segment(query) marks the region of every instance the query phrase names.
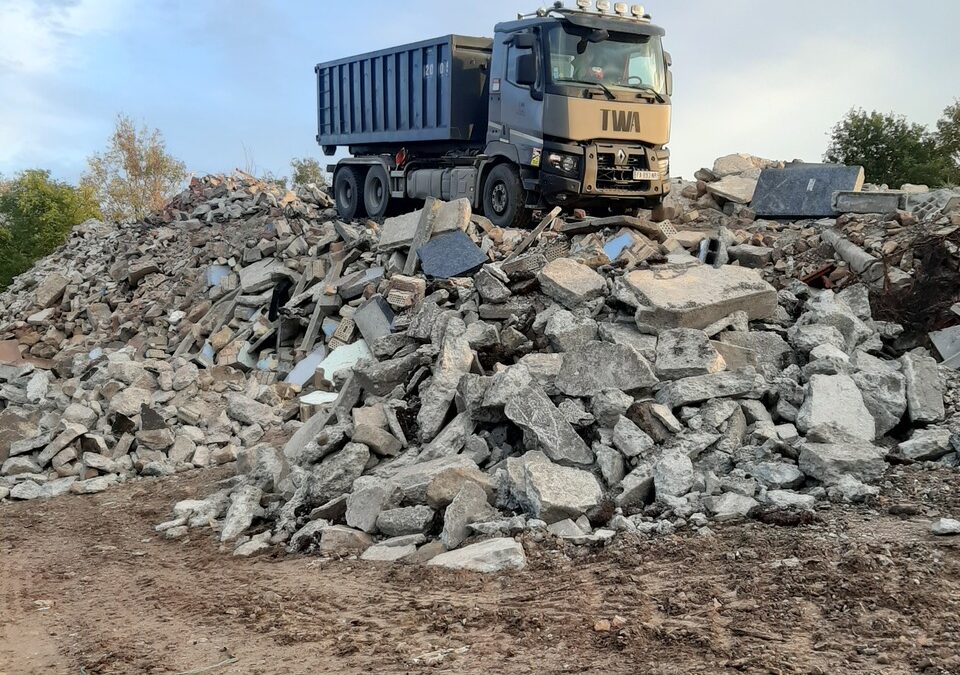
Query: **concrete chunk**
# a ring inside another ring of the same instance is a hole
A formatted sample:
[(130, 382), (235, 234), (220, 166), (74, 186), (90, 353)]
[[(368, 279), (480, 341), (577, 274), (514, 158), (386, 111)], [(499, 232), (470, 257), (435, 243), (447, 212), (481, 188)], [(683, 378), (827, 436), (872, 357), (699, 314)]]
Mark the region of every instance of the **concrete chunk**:
[(871, 441), (876, 437), (876, 429), (874, 419), (864, 403), (863, 398), (853, 379), (846, 375), (813, 375), (807, 385), (803, 403), (797, 415), (796, 424), (800, 432), (806, 432), (815, 427), (826, 424), (833, 424), (844, 431), (864, 440)]
[(939, 378), (937, 363), (932, 357), (920, 356), (908, 353), (901, 357), (903, 375), (906, 379), (906, 395), (910, 420), (914, 423), (937, 422), (943, 421), (945, 417), (945, 411), (943, 401), (943, 394)]
[(753, 368), (745, 368), (734, 371), (726, 371), (713, 374), (680, 379), (669, 383), (656, 393), (656, 401), (673, 409), (685, 405), (699, 402), (714, 398), (732, 397), (759, 398), (763, 383), (763, 378), (759, 376)]
[(762, 279), (756, 271), (734, 266), (716, 268), (700, 265), (687, 267), (673, 267), (634, 271), (625, 276), (627, 285), (636, 294), (639, 304), (635, 317), (641, 331), (655, 333), (665, 329), (682, 327), (702, 329), (738, 310), (746, 312), (751, 321), (773, 316), (777, 307), (777, 291)]
[(510, 401), (505, 408), (505, 416), (523, 429), (535, 446), (530, 449), (540, 449), (554, 461), (571, 464), (588, 465), (594, 462), (593, 454), (582, 439), (549, 398), (538, 389), (527, 387)]
[(558, 465), (544, 458), (525, 456), (526, 460), (523, 465), (527, 500), (531, 516), (543, 520), (549, 524), (567, 518), (577, 518), (599, 505), (602, 497), (602, 488), (592, 473), (578, 469)]
[(557, 389), (570, 396), (593, 396), (606, 389), (612, 388), (627, 391), (651, 387), (658, 382), (649, 363), (636, 351), (631, 347), (605, 342), (591, 341), (576, 349), (565, 353), (556, 382)]
[(527, 564), (522, 545), (511, 538), (496, 538), (477, 543), (457, 550), (439, 554), (428, 561), (426, 565), (457, 570), (466, 570), (487, 573), (496, 572), (508, 569), (522, 569)]
[(725, 360), (712, 345), (706, 334), (700, 330), (685, 328), (679, 328), (659, 332), (656, 350), (656, 365), (657, 375), (661, 378), (670, 380), (716, 373), (722, 371), (726, 368)]
[(569, 258), (559, 258), (548, 263), (538, 275), (543, 292), (561, 304), (571, 309), (589, 300), (603, 295), (606, 285), (603, 277), (585, 265)]

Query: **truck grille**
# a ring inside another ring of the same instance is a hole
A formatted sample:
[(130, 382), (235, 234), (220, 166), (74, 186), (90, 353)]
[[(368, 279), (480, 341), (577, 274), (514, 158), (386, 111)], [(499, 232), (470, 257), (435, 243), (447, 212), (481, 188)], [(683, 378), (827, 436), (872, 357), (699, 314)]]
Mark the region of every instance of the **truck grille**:
[(635, 181), (632, 176), (634, 170), (645, 170), (649, 169), (646, 155), (641, 153), (628, 154), (624, 164), (617, 164), (615, 152), (598, 152), (597, 179), (596, 183), (599, 191), (645, 191), (650, 189), (650, 181)]

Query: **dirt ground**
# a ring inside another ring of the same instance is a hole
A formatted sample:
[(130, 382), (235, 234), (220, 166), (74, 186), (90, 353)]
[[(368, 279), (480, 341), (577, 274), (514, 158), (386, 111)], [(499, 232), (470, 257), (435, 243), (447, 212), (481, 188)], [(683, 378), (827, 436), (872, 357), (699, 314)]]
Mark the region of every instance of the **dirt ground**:
[[(525, 541), (530, 563), (525, 571), (497, 576), (276, 554), (241, 560), (222, 553), (208, 530), (195, 530), (187, 541), (162, 540), (151, 528), (166, 518), (175, 500), (206, 495), (227, 469), (134, 482), (92, 497), (66, 496), (51, 501), (0, 505), (0, 673), (348, 673), (463, 672), (510, 673), (960, 673), (960, 538), (936, 539), (927, 533), (932, 516), (960, 514), (957, 473), (900, 467), (892, 471), (880, 501), (871, 507), (831, 507), (819, 512), (820, 522), (794, 527), (749, 523), (716, 527), (713, 538), (690, 533), (647, 540), (623, 536), (603, 550)], [(594, 630), (601, 619), (613, 620), (611, 631)]]

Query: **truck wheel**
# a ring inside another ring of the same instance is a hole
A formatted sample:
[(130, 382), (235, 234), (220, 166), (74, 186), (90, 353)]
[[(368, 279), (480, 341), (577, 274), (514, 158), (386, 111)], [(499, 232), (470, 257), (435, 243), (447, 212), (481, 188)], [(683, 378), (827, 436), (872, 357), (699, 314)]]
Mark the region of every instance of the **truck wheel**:
[(374, 165), (368, 170), (363, 187), (363, 199), (367, 216), (374, 219), (382, 217), (387, 211), (390, 200), (389, 180), (386, 172), (381, 165)]
[(363, 215), (363, 187), (361, 169), (351, 166), (346, 166), (337, 171), (334, 181), (334, 190), (336, 206), (338, 214), (341, 219), (350, 220)]
[(530, 210), (525, 208), (525, 193), (518, 173), (515, 168), (508, 164), (499, 164), (490, 171), (483, 186), (483, 211), (485, 216), (498, 227), (524, 227), (530, 220)]

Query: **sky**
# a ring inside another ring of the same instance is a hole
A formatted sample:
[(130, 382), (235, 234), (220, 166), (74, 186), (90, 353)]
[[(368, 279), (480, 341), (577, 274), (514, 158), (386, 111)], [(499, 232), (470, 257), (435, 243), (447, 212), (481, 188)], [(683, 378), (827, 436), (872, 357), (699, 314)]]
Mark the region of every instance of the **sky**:
[[(491, 37), (494, 24), (537, 8), (525, 0), (364, 0), (360, 2), (253, 0), (0, 0), (0, 174), (9, 175), (28, 168), (46, 168), (62, 180), (77, 181), (89, 155), (104, 148), (118, 112), (163, 131), (169, 151), (197, 175), (243, 168), (285, 176), (292, 157), (313, 156), (326, 163), (316, 143), (315, 63), (450, 33)], [(765, 0), (663, 0), (645, 4), (655, 23), (666, 28), (665, 47), (674, 57), (672, 174), (687, 176), (724, 153), (745, 152), (774, 159), (819, 161), (827, 144), (829, 129), (853, 106), (900, 113), (929, 126), (960, 92), (960, 54), (956, 39), (960, 3), (953, 0), (772, 2)]]

